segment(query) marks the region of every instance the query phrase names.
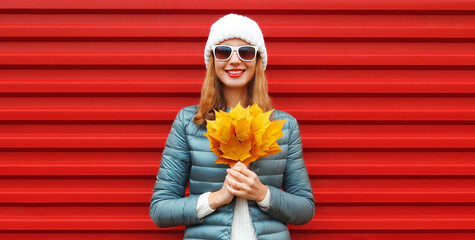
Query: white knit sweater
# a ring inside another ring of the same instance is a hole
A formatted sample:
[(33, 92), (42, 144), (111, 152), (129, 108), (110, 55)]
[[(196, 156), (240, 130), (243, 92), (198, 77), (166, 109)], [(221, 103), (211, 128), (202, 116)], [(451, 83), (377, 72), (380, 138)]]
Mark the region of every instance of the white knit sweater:
[[(231, 240), (251, 239), (253, 240), (257, 239), (256, 233), (254, 228), (252, 222), (249, 212), (248, 204), (246, 199), (240, 197), (236, 197), (236, 203), (232, 225), (231, 234)], [(212, 209), (209, 205), (209, 196), (210, 192), (206, 192), (199, 197), (196, 209), (198, 218), (202, 219), (208, 215), (215, 211), (215, 209)], [(270, 202), (271, 198), (269, 189), (267, 189), (267, 193), (263, 201), (260, 202), (256, 201), (260, 208), (264, 210), (270, 206)]]

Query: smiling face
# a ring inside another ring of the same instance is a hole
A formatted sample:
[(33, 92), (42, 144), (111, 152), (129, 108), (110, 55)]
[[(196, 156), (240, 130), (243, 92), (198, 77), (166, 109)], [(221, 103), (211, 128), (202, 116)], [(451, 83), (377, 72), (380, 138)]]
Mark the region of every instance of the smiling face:
[[(214, 59), (214, 63), (216, 75), (223, 84), (225, 88), (241, 89), (247, 86), (254, 76), (256, 67), (257, 57), (252, 61), (242, 61), (238, 56), (236, 51), (233, 51), (231, 58), (225, 61), (221, 61)], [(238, 46), (247, 45), (251, 45), (242, 39), (234, 38), (233, 39), (229, 39), (219, 43), (219, 45)]]

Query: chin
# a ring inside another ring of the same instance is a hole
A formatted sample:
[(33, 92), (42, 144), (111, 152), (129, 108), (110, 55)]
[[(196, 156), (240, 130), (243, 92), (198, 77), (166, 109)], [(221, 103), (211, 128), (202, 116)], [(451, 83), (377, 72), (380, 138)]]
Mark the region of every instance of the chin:
[(232, 88), (241, 88), (247, 86), (247, 85), (249, 81), (243, 82), (245, 81), (241, 81), (237, 82), (234, 80), (234, 82), (231, 78), (231, 80), (229, 80), (225, 82), (224, 83), (225, 86)]

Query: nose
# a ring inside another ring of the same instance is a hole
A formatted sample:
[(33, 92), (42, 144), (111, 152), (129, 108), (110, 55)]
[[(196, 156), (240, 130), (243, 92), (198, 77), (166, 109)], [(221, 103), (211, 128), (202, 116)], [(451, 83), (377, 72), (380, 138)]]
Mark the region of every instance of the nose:
[(241, 62), (241, 61), (236, 50), (235, 49), (232, 53), (231, 57), (229, 61), (230, 64), (240, 64)]

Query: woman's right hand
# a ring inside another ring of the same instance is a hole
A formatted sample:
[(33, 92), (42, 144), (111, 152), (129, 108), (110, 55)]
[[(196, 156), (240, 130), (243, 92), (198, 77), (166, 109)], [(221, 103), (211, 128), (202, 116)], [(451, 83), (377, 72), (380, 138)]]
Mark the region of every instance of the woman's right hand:
[(227, 189), (226, 184), (228, 184), (226, 180), (225, 180), (221, 189), (215, 192), (213, 192), (209, 195), (209, 199), (208, 200), (209, 204), (212, 209), (215, 209), (223, 205), (229, 204), (232, 200), (234, 197)]

